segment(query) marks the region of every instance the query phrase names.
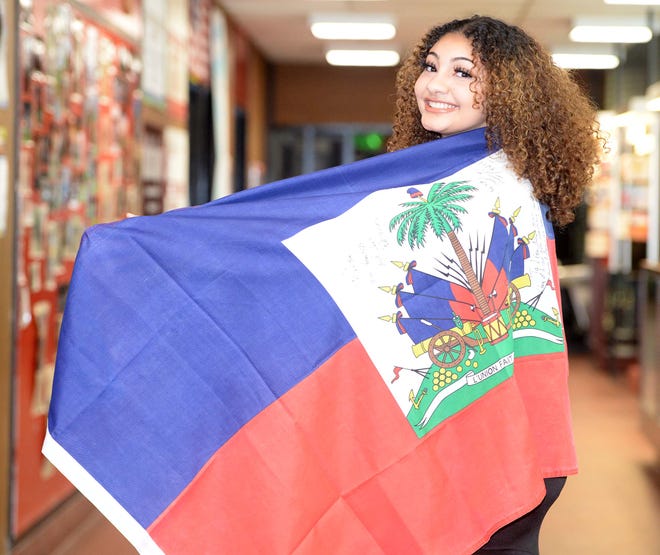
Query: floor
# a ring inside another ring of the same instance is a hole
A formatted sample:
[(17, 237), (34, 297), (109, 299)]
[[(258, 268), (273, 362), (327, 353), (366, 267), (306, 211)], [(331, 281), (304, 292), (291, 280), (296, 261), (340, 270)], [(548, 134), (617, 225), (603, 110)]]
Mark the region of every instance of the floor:
[(575, 435), (580, 466), (579, 474), (569, 479), (560, 497), (547, 516), (541, 532), (541, 554), (548, 555), (660, 555), (660, 462), (655, 451), (640, 430), (637, 400), (628, 381), (594, 368), (589, 355), (572, 356), (570, 381)]
[[(639, 429), (637, 400), (629, 383), (621, 377), (616, 378), (602, 370), (594, 368), (591, 356), (582, 354), (571, 358), (571, 386), (575, 432), (581, 471), (577, 476), (569, 478), (562, 494), (547, 516), (541, 532), (541, 554), (546, 555), (660, 555), (660, 466), (653, 448)], [(96, 555), (130, 555), (136, 552), (99, 514), (97, 521), (92, 523), (67, 545), (50, 553), (54, 555), (80, 555), (92, 553)]]

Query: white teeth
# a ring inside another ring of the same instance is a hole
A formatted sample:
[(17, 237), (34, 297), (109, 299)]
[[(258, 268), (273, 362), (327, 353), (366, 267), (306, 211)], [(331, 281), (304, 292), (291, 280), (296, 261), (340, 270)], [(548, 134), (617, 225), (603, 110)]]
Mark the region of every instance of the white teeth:
[(430, 107), (436, 109), (451, 109), (457, 107), (454, 105), (442, 102), (430, 101), (428, 101), (429, 108)]

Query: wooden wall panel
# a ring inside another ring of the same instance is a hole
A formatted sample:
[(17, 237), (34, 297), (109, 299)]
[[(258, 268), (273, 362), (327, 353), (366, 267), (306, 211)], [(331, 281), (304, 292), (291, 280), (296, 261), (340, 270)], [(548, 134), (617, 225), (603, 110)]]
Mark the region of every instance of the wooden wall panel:
[(247, 95), (246, 104), (247, 120), (246, 173), (248, 186), (253, 186), (262, 183), (265, 176), (267, 153), (267, 127), (268, 123), (266, 110), (268, 95), (267, 77), (268, 67), (262, 56), (252, 46), (247, 72)]
[(396, 68), (340, 68), (328, 66), (278, 65), (273, 68), (272, 81), (270, 91), (272, 106), (271, 123), (278, 125), (294, 125), (336, 123), (391, 123), (394, 110), (394, 88)]

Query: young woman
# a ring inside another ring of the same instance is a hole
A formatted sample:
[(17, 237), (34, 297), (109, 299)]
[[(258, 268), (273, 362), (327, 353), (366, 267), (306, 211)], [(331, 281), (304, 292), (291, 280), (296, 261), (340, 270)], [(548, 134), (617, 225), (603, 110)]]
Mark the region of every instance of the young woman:
[(572, 221), (574, 209), (581, 201), (585, 187), (590, 183), (602, 144), (593, 104), (565, 70), (558, 68), (547, 51), (520, 29), (489, 17), (476, 16), (435, 27), (427, 33), (404, 63), (397, 76), (397, 98), (393, 134), (387, 147), (392, 151), (484, 126), (489, 147), (503, 150), (517, 174), (530, 180), (539, 201), (548, 205), (553, 223), (564, 225)]
[[(555, 65), (550, 55), (538, 43), (519, 28), (488, 17), (474, 16), (468, 19), (457, 20), (432, 28), (421, 40), (398, 73), (396, 110), (393, 133), (388, 146), (391, 151), (484, 127), (488, 147), (493, 151), (501, 149), (517, 176), (530, 181), (535, 198), (549, 209), (548, 215), (554, 224), (564, 225), (573, 220), (573, 213), (593, 175), (603, 140), (598, 131), (595, 108), (568, 73)], [(540, 462), (546, 485), (546, 497), (537, 508), (499, 529), (477, 553), (538, 553), (539, 529), (546, 512), (559, 495), (568, 474), (575, 472), (564, 462), (571, 458), (572, 444), (562, 447), (568, 455), (561, 464), (554, 454), (541, 454)], [(551, 418), (531, 415), (531, 419), (542, 442), (545, 427), (552, 426)], [(527, 375), (520, 378), (531, 390), (540, 378)], [(557, 388), (556, 397), (566, 396), (565, 388)], [(570, 412), (566, 402), (564, 412)], [(522, 385), (523, 396), (528, 395)]]

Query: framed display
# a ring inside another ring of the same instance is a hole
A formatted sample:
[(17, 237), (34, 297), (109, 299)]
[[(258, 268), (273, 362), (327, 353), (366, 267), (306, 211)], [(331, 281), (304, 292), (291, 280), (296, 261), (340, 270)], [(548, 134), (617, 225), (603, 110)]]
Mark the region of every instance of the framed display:
[(19, 148), (17, 226), (17, 283), (18, 287), (14, 407), (13, 484), (10, 533), (18, 538), (73, 492), (73, 488), (41, 455), (53, 376), (58, 336), (73, 264), (84, 229), (93, 224), (120, 219), (128, 212), (140, 213), (136, 114), (138, 107), (141, 64), (135, 44), (113, 28), (90, 18), (82, 3), (65, 3), (50, 1), (22, 6), (19, 18)]

